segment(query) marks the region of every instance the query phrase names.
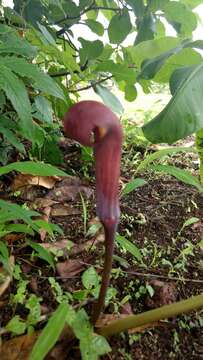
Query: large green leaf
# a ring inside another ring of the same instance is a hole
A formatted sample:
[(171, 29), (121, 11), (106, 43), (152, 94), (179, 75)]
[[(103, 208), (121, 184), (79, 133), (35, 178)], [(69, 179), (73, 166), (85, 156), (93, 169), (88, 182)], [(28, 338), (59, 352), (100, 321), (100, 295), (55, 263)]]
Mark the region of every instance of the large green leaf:
[(154, 38), (155, 30), (156, 30), (155, 23), (155, 18), (150, 11), (147, 11), (147, 12), (143, 18), (140, 25), (138, 29), (138, 32), (136, 37), (135, 44), (141, 43), (141, 42), (152, 39)]
[(124, 110), (123, 107), (118, 98), (105, 87), (101, 85), (96, 85), (94, 88), (95, 92), (100, 96), (105, 104), (110, 107), (112, 111), (119, 114), (120, 115), (122, 114)]
[(61, 303), (51, 317), (48, 322), (46, 326), (43, 330), (40, 336), (36, 342), (33, 348), (29, 358), (31, 360), (43, 360), (49, 351), (54, 345), (58, 339), (64, 327), (69, 310), (69, 306), (65, 303)]
[(8, 173), (9, 172), (14, 170), (19, 172), (33, 175), (38, 176), (68, 176), (68, 174), (67, 174), (61, 170), (51, 165), (45, 163), (39, 162), (27, 161), (23, 161), (25, 162), (15, 162), (0, 168), (0, 175), (3, 175)]
[(101, 54), (103, 50), (103, 44), (100, 40), (90, 41), (84, 39), (80, 37), (80, 38), (77, 39), (81, 42), (82, 46), (82, 47), (80, 50), (80, 59), (82, 64), (83, 64), (88, 60), (92, 60), (98, 58)]
[(150, 169), (156, 171), (165, 173), (170, 175), (187, 184), (195, 187), (201, 192), (203, 192), (203, 188), (197, 178), (191, 174), (187, 171), (182, 169), (180, 169), (174, 166), (166, 165), (153, 165), (155, 166), (151, 166)]
[(64, 100), (65, 98), (62, 90), (58, 85), (51, 77), (39, 70), (39, 68), (34, 64), (29, 63), (25, 59), (12, 56), (13, 57), (5, 57), (0, 59), (0, 64), (2, 64), (6, 66), (12, 70), (14, 72), (20, 75), (21, 76), (30, 78), (33, 82), (33, 86), (49, 94), (62, 99)]
[(31, 139), (34, 139), (34, 126), (32, 121), (31, 110), (31, 106), (25, 86), (23, 82), (6, 66), (0, 65), (0, 88), (4, 90), (8, 98), (11, 102), (14, 108), (18, 114), (20, 119), (21, 125), (23, 129), (25, 136)]
[(144, 41), (135, 46), (129, 46), (126, 50), (130, 55), (133, 61), (136, 65), (139, 70), (143, 61), (149, 59), (147, 60), (154, 58), (163, 54), (163, 53), (168, 51), (176, 47), (180, 44), (180, 40), (178, 38), (172, 37), (165, 37), (161, 38), (152, 40)]
[(124, 10), (122, 14), (117, 14), (113, 16), (109, 24), (108, 30), (108, 34), (110, 42), (114, 44), (120, 44), (126, 37), (130, 32), (132, 27), (132, 25), (130, 19), (129, 14), (127, 10)]
[(126, 63), (120, 64), (122, 63), (116, 63), (111, 60), (101, 62), (97, 67), (96, 70), (99, 71), (107, 72), (111, 73), (118, 82), (124, 80), (128, 83), (130, 84), (134, 84), (136, 81), (136, 70), (134, 69), (129, 68)]
[(104, 29), (103, 25), (99, 22), (91, 19), (87, 19), (85, 22), (90, 29), (95, 33), (100, 36), (102, 36), (104, 33)]
[(30, 58), (31, 58), (35, 56), (37, 52), (36, 48), (29, 43), (24, 39), (20, 37), (14, 29), (8, 26), (0, 24), (0, 53), (13, 53)]
[[(203, 103), (202, 99), (203, 87), (203, 62), (200, 65), (192, 67), (189, 75), (178, 87), (169, 103), (167, 105), (152, 121), (143, 126), (143, 131), (146, 138), (153, 143), (168, 143), (170, 144), (191, 134), (203, 128)], [(188, 68), (185, 69), (188, 73)]]
[(163, 4), (162, 9), (164, 12), (167, 20), (175, 29), (180, 34), (188, 37), (192, 35), (192, 31), (196, 28), (197, 24), (197, 19), (194, 13), (186, 6), (179, 1), (168, 1)]

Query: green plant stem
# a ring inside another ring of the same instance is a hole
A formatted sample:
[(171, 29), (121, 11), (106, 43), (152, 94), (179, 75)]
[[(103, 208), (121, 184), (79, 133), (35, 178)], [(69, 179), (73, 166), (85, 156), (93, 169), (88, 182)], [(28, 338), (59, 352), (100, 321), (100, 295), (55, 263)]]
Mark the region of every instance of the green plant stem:
[(114, 335), (121, 332), (129, 329), (138, 327), (158, 321), (164, 319), (168, 318), (197, 309), (203, 307), (203, 294), (201, 294), (182, 301), (178, 302), (168, 305), (152, 310), (136, 315), (129, 315), (124, 318), (113, 321), (109, 324), (97, 330), (98, 333), (106, 337)]

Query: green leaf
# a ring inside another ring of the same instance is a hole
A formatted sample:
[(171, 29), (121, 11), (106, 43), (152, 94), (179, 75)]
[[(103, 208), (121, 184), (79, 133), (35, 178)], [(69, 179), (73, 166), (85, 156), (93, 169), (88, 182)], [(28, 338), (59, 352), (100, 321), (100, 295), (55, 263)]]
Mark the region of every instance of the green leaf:
[(194, 224), (195, 223), (199, 222), (200, 220), (200, 219), (196, 217), (192, 217), (188, 219), (184, 222), (184, 223), (179, 233), (181, 233), (185, 227), (187, 227)]
[(13, 204), (9, 202), (2, 200), (0, 200), (0, 223), (4, 223), (8, 221), (15, 220), (22, 220), (29, 225), (36, 231), (39, 231), (39, 229), (33, 222), (32, 217), (40, 216), (41, 215), (37, 212), (26, 209), (16, 204)]
[(68, 314), (69, 310), (68, 304), (64, 303), (61, 303), (51, 317), (48, 322), (46, 326), (43, 330), (40, 336), (34, 345), (34, 346), (30, 355), (29, 359), (32, 360), (43, 360), (50, 350), (55, 344), (59, 337), (63, 329), (66, 322), (66, 318)]
[(197, 24), (197, 19), (194, 13), (186, 6), (179, 1), (168, 1), (163, 5), (162, 10), (164, 11), (166, 19), (175, 29), (179, 34), (186, 36), (191, 36), (192, 32), (196, 28)]
[(59, 98), (65, 100), (65, 97), (62, 90), (56, 82), (48, 75), (41, 71), (40, 70), (37, 65), (29, 63), (26, 60), (22, 58), (18, 58), (14, 56), (10, 57), (5, 57), (0, 59), (0, 64), (2, 64), (6, 66), (12, 70), (14, 72), (23, 77), (27, 77), (31, 79), (33, 82), (33, 86), (38, 89), (45, 92), (46, 93)]
[(124, 237), (117, 234), (116, 237), (116, 241), (119, 245), (120, 246), (124, 249), (132, 254), (138, 261), (142, 261), (142, 256), (140, 251), (136, 245), (135, 245)]
[(203, 188), (197, 178), (192, 175), (187, 171), (182, 169), (180, 169), (174, 166), (166, 165), (156, 165), (150, 167), (151, 170), (165, 173), (175, 177), (176, 178), (184, 183), (195, 187), (201, 192), (203, 192)]
[(51, 103), (44, 97), (42, 96), (36, 96), (35, 99), (35, 105), (38, 112), (33, 115), (40, 120), (41, 120), (50, 124), (53, 122), (52, 114), (53, 112)]
[(112, 111), (119, 114), (120, 115), (122, 114), (124, 110), (122, 105), (117, 97), (113, 94), (105, 87), (101, 85), (97, 85), (94, 87), (94, 91), (101, 97), (103, 101), (107, 106), (111, 108)]
[(7, 224), (5, 228), (7, 233), (12, 233), (14, 232), (19, 233), (23, 233), (31, 235), (34, 235), (34, 233), (32, 229), (27, 225), (21, 224), (9, 224), (8, 226)]
[(171, 148), (167, 148), (159, 150), (145, 157), (144, 159), (137, 168), (136, 172), (140, 172), (141, 171), (147, 167), (153, 162), (162, 158), (163, 157), (173, 154), (175, 154), (178, 152), (185, 152), (183, 153), (189, 152), (193, 152), (196, 150), (192, 147), (169, 147)]
[[(153, 143), (168, 143), (170, 144), (176, 141), (194, 133), (203, 128), (203, 104), (202, 100), (203, 86), (203, 63), (197, 66), (194, 66), (189, 74), (177, 89), (172, 98), (165, 108), (154, 119), (142, 127), (143, 131), (146, 138)], [(188, 75), (188, 67), (186, 71)]]
[(4, 166), (0, 168), (0, 175), (4, 175), (13, 170), (32, 175), (41, 176), (67, 176), (69, 175), (62, 171), (51, 165), (40, 162), (29, 161), (25, 161), (23, 162), (17, 162)]
[(93, 60), (99, 57), (101, 54), (103, 50), (103, 44), (100, 40), (90, 41), (84, 39), (80, 37), (78, 39), (82, 45), (82, 47), (79, 52), (80, 54), (80, 59), (82, 64), (86, 62), (88, 60)]
[(0, 88), (4, 90), (8, 98), (17, 112), (19, 116), (21, 124), (23, 128), (25, 135), (29, 138), (34, 139), (34, 128), (32, 120), (31, 111), (31, 106), (25, 86), (23, 82), (6, 66), (0, 65)]
[(126, 37), (130, 32), (132, 27), (132, 25), (130, 19), (129, 14), (127, 10), (125, 10), (121, 13), (123, 14), (117, 14), (113, 16), (109, 24), (108, 30), (108, 34), (110, 42), (114, 44), (120, 44)]
[[(96, 71), (108, 72), (112, 74), (118, 82), (124, 80), (129, 84), (134, 84), (136, 81), (136, 72), (134, 69), (130, 69), (125, 63), (121, 64), (119, 63), (115, 63), (111, 60), (101, 62), (96, 68)], [(135, 88), (133, 86), (134, 90), (135, 92)]]
[(101, 356), (111, 351), (111, 349), (106, 339), (100, 335), (95, 334), (90, 337), (83, 337), (80, 342), (80, 349), (82, 357), (83, 360), (98, 360), (100, 356)]
[(148, 183), (144, 180), (140, 178), (137, 178), (133, 180), (126, 184), (124, 188), (121, 193), (121, 197), (122, 197), (133, 191), (139, 187), (143, 186), (144, 185)]
[(173, 55), (167, 59), (159, 71), (154, 78), (154, 81), (157, 82), (164, 83), (168, 83), (170, 78), (172, 74), (176, 69), (180, 68), (180, 69), (186, 66), (195, 65), (202, 63), (202, 57), (200, 53), (190, 48), (184, 48), (179, 52)]
[(144, 14), (145, 8), (143, 0), (126, 0), (126, 3), (129, 4), (132, 8), (134, 12), (136, 17), (141, 18), (142, 18)]
[(44, 248), (41, 245), (30, 240), (28, 240), (28, 245), (29, 245), (37, 252), (37, 256), (48, 263), (54, 270), (55, 268), (52, 255)]
[(82, 275), (82, 282), (83, 286), (87, 289), (92, 289), (93, 287), (97, 287), (99, 284), (99, 278), (97, 273), (93, 266), (92, 266), (86, 270)]
[(8, 249), (6, 245), (3, 241), (0, 241), (0, 252), (3, 258), (7, 261), (9, 260), (9, 253)]
[(155, 18), (151, 12), (149, 11), (147, 11), (147, 12), (143, 18), (139, 26), (138, 31), (135, 42), (135, 45), (140, 43), (141, 42), (155, 38), (154, 37), (154, 36), (156, 29), (155, 22)]
[(137, 90), (135, 86), (133, 85), (126, 85), (125, 90), (125, 99), (130, 102), (135, 100), (137, 96)]
[(28, 58), (33, 58), (37, 53), (37, 49), (33, 46), (27, 41), (19, 36), (12, 26), (11, 27), (4, 25), (0, 24), (0, 53), (6, 53), (11, 54), (9, 53), (14, 53), (18, 55), (24, 56)]
[(44, 37), (47, 41), (48, 44), (52, 44), (52, 45), (56, 46), (56, 44), (55, 40), (50, 33), (47, 28), (38, 22), (37, 24), (40, 30)]
[(103, 25), (99, 22), (91, 19), (87, 19), (86, 21), (85, 19), (85, 22), (92, 31), (98, 35), (101, 36), (104, 34), (104, 29)]
[(11, 130), (1, 125), (1, 116), (0, 118), (0, 133), (2, 133), (5, 139), (12, 145), (18, 149), (16, 150), (22, 151), (20, 152), (25, 152), (24, 146), (23, 145), (14, 134)]
[(5, 327), (7, 331), (11, 332), (16, 335), (20, 335), (24, 333), (26, 329), (26, 323), (21, 319), (19, 315), (16, 315), (7, 323), (6, 327)]
[(136, 65), (139, 70), (143, 61), (148, 59), (148, 60), (156, 57), (176, 47), (180, 44), (180, 40), (178, 38), (172, 37), (164, 37), (158, 39), (150, 40), (142, 42), (135, 46), (129, 46), (126, 50), (129, 54)]

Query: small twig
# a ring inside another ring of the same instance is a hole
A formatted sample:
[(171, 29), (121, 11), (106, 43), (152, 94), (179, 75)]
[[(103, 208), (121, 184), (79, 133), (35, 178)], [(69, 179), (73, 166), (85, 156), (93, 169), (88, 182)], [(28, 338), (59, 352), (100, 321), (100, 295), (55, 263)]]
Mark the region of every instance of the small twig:
[(80, 89), (70, 90), (69, 88), (69, 92), (71, 93), (75, 93), (81, 91), (87, 90), (95, 86), (96, 85), (101, 84), (99, 83), (105, 82), (105, 81), (110, 79), (113, 78), (113, 75), (111, 75), (107, 77), (99, 80), (95, 82), (90, 85), (88, 85), (84, 87), (78, 88)]
[(174, 277), (162, 275), (158, 275), (149, 273), (144, 273), (132, 271), (123, 271), (125, 272), (132, 275), (135, 275), (139, 276), (157, 278), (161, 279), (174, 280), (184, 282), (191, 282), (196, 283), (203, 284), (203, 280), (192, 279), (188, 278)]

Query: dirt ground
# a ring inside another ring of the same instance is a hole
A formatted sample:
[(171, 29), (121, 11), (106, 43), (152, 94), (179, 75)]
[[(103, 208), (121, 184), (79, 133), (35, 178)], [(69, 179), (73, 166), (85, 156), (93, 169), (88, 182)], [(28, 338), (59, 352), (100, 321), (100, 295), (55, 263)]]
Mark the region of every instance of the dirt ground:
[[(203, 196), (195, 188), (168, 176), (158, 175), (147, 171), (138, 176), (148, 181), (145, 185), (121, 198), (121, 219), (118, 232), (138, 247), (142, 255), (142, 262), (138, 261), (132, 254), (126, 251), (116, 243), (111, 283), (111, 287), (116, 290), (116, 294), (105, 310), (106, 315), (118, 312), (135, 314), (199, 294), (203, 291)], [(29, 280), (28, 290), (43, 299), (41, 305), (45, 315), (57, 308), (57, 302), (47, 278), (55, 276), (64, 291), (71, 293), (82, 288), (81, 275), (92, 264), (101, 275), (104, 249), (103, 244), (103, 234), (101, 229), (92, 237), (85, 236), (85, 228), (95, 221), (94, 178), (90, 177), (93, 173), (88, 169), (89, 178), (84, 179), (84, 173), (81, 169), (82, 164), (78, 156), (79, 149), (71, 145), (66, 150), (66, 156), (67, 170), (75, 173), (72, 183), (68, 180), (63, 180), (56, 183), (52, 189), (48, 189), (41, 186), (25, 186), (17, 200), (21, 204), (25, 202), (29, 205), (38, 204), (38, 209), (42, 209), (49, 220), (61, 226), (64, 231), (64, 235), (51, 240), (52, 246), (58, 244), (59, 251), (63, 241), (69, 240), (74, 244), (69, 254), (65, 253), (57, 258), (56, 273), (41, 260), (30, 261), (31, 250), (25, 246), (25, 240), (22, 236), (14, 241), (8, 235), (7, 242), (16, 261), (21, 264), (24, 274)], [(203, 311), (196, 311), (176, 318), (163, 321), (140, 332), (127, 332), (113, 337), (108, 341), (113, 351), (100, 359), (142, 360), (169, 359), (203, 359)], [(14, 280), (1, 298), (0, 307), (0, 323), (2, 328), (14, 315), (19, 314), (23, 319), (27, 313), (25, 307), (19, 304), (14, 310), (9, 301), (10, 295), (16, 291), (16, 284)], [(15, 174), (11, 174), (2, 178), (1, 189), (10, 200), (14, 200), (9, 190), (13, 185)], [(68, 345), (64, 359), (79, 359), (78, 344), (74, 342)], [(173, 158), (172, 162), (180, 165), (184, 168), (192, 163), (190, 158), (185, 159), (185, 154)], [(121, 179), (125, 183), (133, 177), (133, 168), (129, 169), (124, 163)], [(41, 236), (35, 240), (48, 246), (50, 242), (46, 237)], [(2, 338), (4, 343), (10, 339), (10, 334), (3, 334)], [(91, 313), (91, 301), (85, 305), (87, 312)], [(197, 218), (193, 223), (184, 225), (187, 219)], [(85, 201), (85, 209), (82, 205), (80, 193)], [(72, 305), (79, 308), (79, 302), (75, 300)], [(56, 359), (53, 354), (46, 359)], [(67, 266), (67, 257), (69, 262)]]

